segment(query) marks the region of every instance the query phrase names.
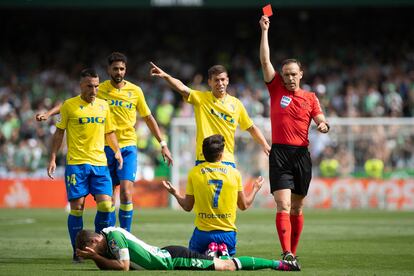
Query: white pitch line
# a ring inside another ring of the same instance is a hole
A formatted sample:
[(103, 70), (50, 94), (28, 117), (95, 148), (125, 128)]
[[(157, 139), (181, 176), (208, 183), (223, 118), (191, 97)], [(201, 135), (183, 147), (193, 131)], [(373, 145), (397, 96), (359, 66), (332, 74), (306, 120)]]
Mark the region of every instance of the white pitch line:
[(36, 220), (32, 218), (27, 218), (23, 219), (15, 219), (9, 220), (3, 219), (1, 220), (2, 225), (17, 225), (28, 224), (32, 224), (36, 222)]

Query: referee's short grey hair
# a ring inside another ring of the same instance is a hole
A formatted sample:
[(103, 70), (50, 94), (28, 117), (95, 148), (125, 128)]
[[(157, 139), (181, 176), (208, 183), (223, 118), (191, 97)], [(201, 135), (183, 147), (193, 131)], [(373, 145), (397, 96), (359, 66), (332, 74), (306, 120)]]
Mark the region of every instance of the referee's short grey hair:
[(298, 68), (302, 71), (303, 70), (302, 67), (301, 62), (299, 60), (291, 58), (287, 59), (286, 59), (281, 62), (281, 68), (283, 68), (283, 66), (287, 64), (295, 63), (300, 67)]

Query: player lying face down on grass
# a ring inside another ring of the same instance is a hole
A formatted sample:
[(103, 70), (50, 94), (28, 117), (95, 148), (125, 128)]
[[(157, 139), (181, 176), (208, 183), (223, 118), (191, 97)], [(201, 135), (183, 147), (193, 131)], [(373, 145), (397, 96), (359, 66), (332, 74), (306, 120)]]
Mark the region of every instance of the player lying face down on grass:
[(99, 269), (106, 270), (122, 270), (127, 271), (131, 269), (160, 270), (212, 270), (223, 271), (250, 270), (269, 269), (285, 271), (295, 271), (300, 270), (296, 262), (272, 260), (247, 256), (224, 260), (195, 252), (181, 246), (168, 246), (161, 248), (149, 245), (139, 239), (129, 232), (119, 227), (109, 227), (104, 229), (99, 233), (89, 230), (83, 230), (79, 232), (76, 238), (76, 252), (79, 257), (93, 260)]

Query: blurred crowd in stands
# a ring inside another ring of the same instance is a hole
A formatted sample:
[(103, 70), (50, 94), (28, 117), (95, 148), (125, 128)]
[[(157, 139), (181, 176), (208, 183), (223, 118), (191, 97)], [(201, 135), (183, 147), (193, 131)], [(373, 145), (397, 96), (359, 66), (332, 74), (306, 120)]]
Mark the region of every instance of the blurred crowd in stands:
[[(27, 12), (16, 12), (19, 16), (14, 20), (8, 17), (10, 26), (5, 29), (5, 36), (9, 38), (0, 47), (0, 178), (15, 173), (31, 173), (43, 177), (55, 119), (40, 123), (35, 121), (35, 114), (49, 109), (57, 103), (79, 93), (78, 74), (84, 66), (92, 66), (98, 69), (101, 81), (107, 79), (105, 57), (113, 51), (123, 51), (129, 58), (126, 79), (140, 86), (156, 119), (168, 135), (172, 117), (194, 117), (191, 105), (185, 103), (162, 82), (150, 78), (148, 61), (152, 60), (194, 89), (207, 90), (206, 72), (210, 66), (220, 62), (227, 67), (230, 75), (229, 93), (237, 97), (242, 101), (251, 117), (269, 117), (269, 96), (261, 75), (258, 54), (259, 37), (258, 16), (247, 15), (247, 11), (241, 10), (239, 17), (246, 16), (246, 20), (236, 21), (232, 27), (223, 24), (227, 13), (206, 11), (188, 15), (186, 11), (178, 10), (174, 16), (163, 10), (150, 15), (140, 12), (141, 21), (134, 22), (131, 12), (125, 11), (112, 14), (108, 11), (89, 26), (74, 22), (78, 13), (64, 15), (70, 17), (64, 22), (49, 14), (45, 18), (32, 16)], [(271, 18), (271, 54), (274, 65), (288, 57), (295, 57), (302, 61), (304, 68), (303, 88), (316, 93), (328, 117), (377, 117), (414, 118), (414, 30), (403, 28), (407, 15), (398, 17), (391, 11), (380, 10), (362, 18), (357, 10), (334, 16), (327, 11), (295, 11), (285, 16)], [(345, 129), (338, 129), (329, 137), (311, 137), (313, 145), (312, 152), (316, 166), (321, 168), (321, 174), (325, 175), (323, 160), (339, 160), (335, 175), (346, 176), (364, 168), (367, 159), (379, 158), (388, 170), (414, 167), (414, 131), (403, 132), (385, 127), (378, 127), (369, 132), (361, 126), (352, 135), (375, 135), (356, 141), (351, 153), (346, 139), (340, 135), (346, 133)], [(140, 121), (137, 126), (138, 146), (142, 152), (141, 161), (161, 165), (158, 144), (153, 140), (145, 124)], [(120, 27), (104, 21), (119, 13), (127, 19)], [(80, 14), (87, 18), (91, 12), (84, 11)], [(163, 20), (150, 21), (151, 15)], [(38, 24), (18, 34), (32, 24)], [(65, 164), (62, 155), (59, 164)], [(212, 13), (217, 20), (211, 20)]]

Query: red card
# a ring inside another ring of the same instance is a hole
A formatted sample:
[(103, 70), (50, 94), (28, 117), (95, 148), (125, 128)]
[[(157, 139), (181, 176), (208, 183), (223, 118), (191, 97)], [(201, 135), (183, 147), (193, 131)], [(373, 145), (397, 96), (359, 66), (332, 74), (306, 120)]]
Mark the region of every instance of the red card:
[(271, 4), (269, 4), (263, 7), (263, 14), (269, 17), (273, 15)]

